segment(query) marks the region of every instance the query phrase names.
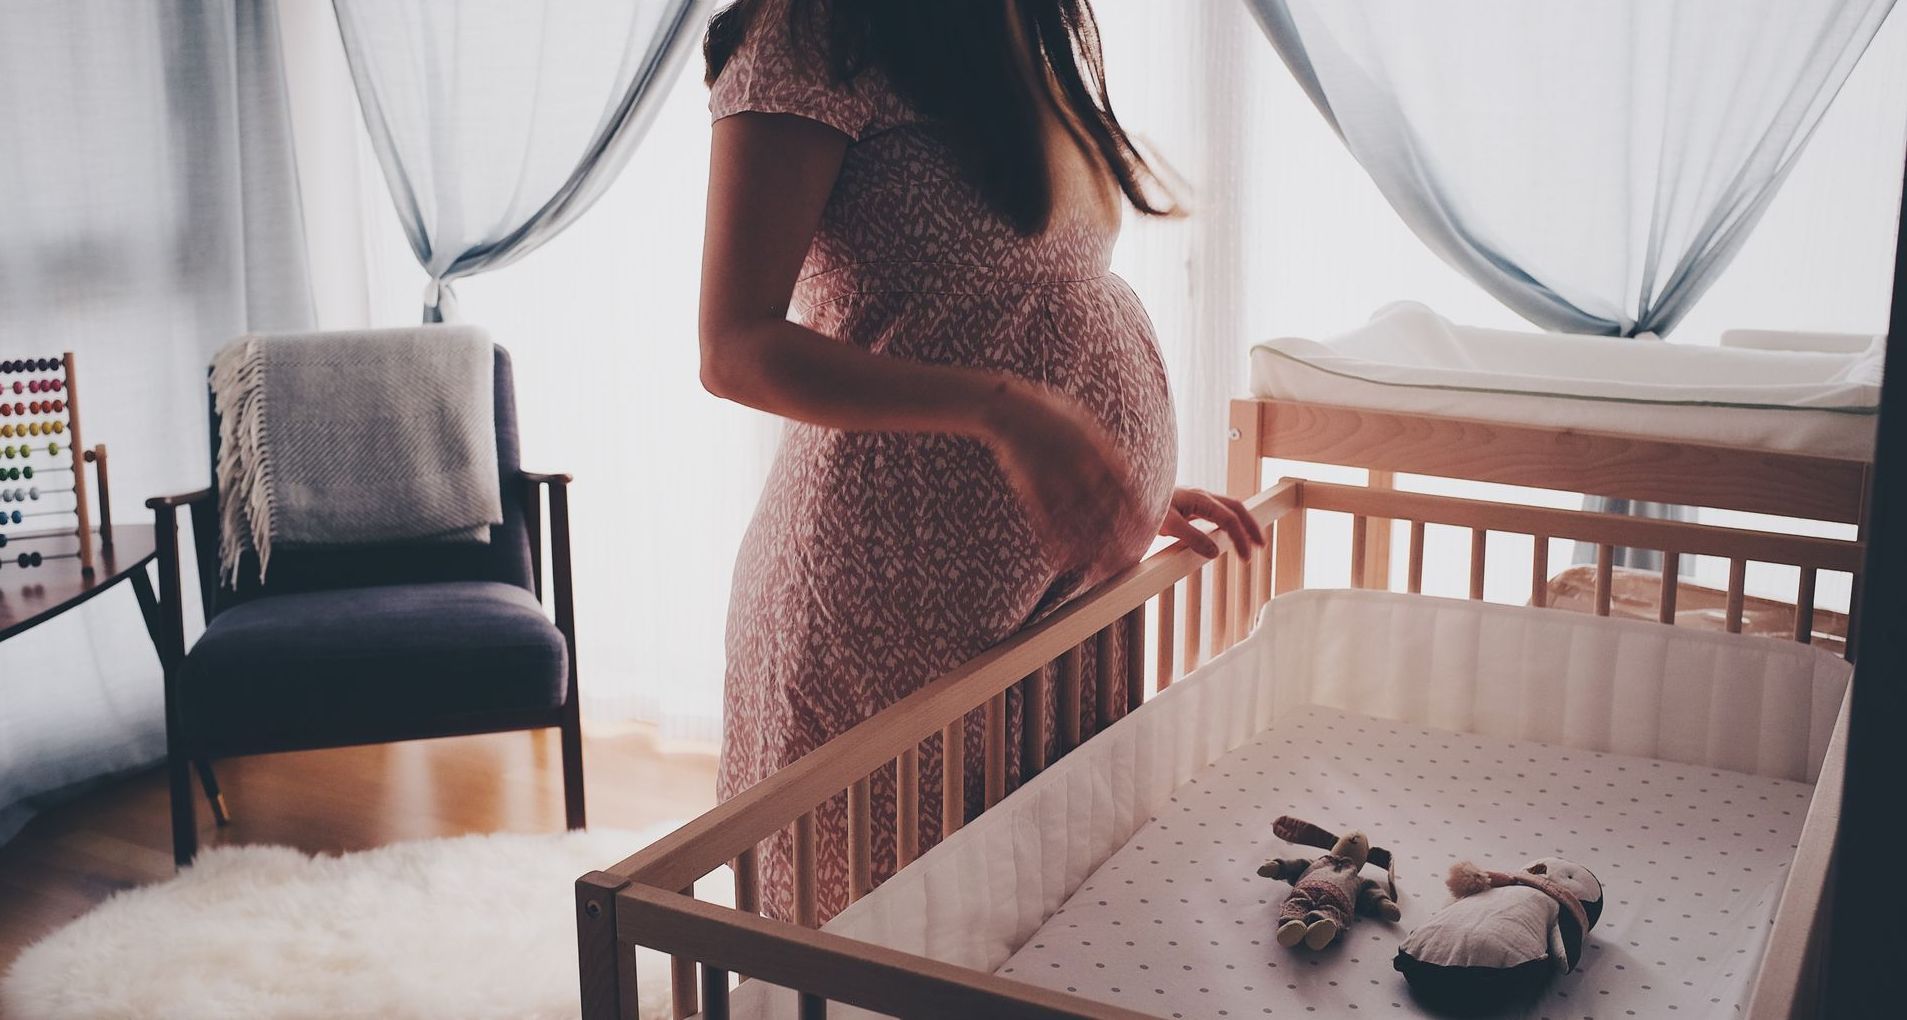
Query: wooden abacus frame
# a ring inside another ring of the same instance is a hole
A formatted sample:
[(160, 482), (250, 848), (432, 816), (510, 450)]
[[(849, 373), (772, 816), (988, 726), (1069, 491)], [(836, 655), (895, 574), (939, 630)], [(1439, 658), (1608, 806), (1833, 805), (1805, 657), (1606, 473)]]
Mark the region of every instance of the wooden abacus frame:
[[(1564, 539), (1663, 551), (1662, 590), (1674, 590), (1678, 554), (1797, 566), (1808, 588), (1817, 570), (1858, 572), (1865, 552), (1864, 543), (1286, 479), (1246, 501), (1251, 514), (1275, 535), (1269, 549), (1237, 551), (1223, 534), (1213, 535), (1225, 552), (1210, 562), (1178, 544), (1161, 551), (1004, 643), (974, 658), (637, 854), (580, 878), (576, 885), (581, 997), (585, 1020), (636, 1017), (635, 946), (673, 953), (674, 1016), (726, 1020), (731, 972), (798, 990), (802, 1018), (825, 1017), (829, 1000), (908, 1017), (1103, 1017), (1136, 1020), (1142, 1013), (825, 932), (815, 926), (815, 863), (820, 852), (847, 856), (851, 900), (871, 892), (869, 775), (896, 761), (900, 777), (914, 775), (920, 742), (961, 729), (972, 711), (988, 721), (983, 769), (988, 809), (1007, 794), (1006, 691), (1017, 684), (1039, 684), (1052, 663), (1069, 699), (1097, 698), (1107, 723), (1144, 704), (1143, 669), (1115, 672), (1104, 655), (1094, 677), (1082, 676), (1080, 647), (1125, 633), (1133, 662), (1144, 663), (1147, 603), (1156, 604), (1156, 691), (1203, 662), (1207, 634), (1213, 656), (1231, 646), (1269, 599), (1303, 587), (1308, 511), (1349, 514), (1359, 536), (1375, 518), (1410, 521), (1412, 562), (1419, 561), (1425, 524)], [(1829, 873), (1844, 759), (1845, 709), (1822, 769), (1749, 1012), (1756, 1019), (1803, 1015)], [(760, 917), (758, 844), (790, 827), (794, 833), (796, 924)], [(817, 847), (813, 811), (846, 790), (849, 822), (846, 846)], [(726, 864), (736, 875), (736, 908), (696, 901), (693, 883)], [(1024, 697), (1029, 748), (1038, 747), (1051, 726), (1044, 696)], [(922, 788), (896, 800), (898, 832), (914, 831)], [(1094, 735), (1075, 731), (1076, 712), (1060, 722), (1062, 753)], [(1236, 583), (1213, 583), (1209, 602), (1204, 599), (1206, 571)], [(944, 816), (948, 836), (964, 823), (958, 810)], [(1361, 565), (1365, 547), (1353, 542), (1352, 565)], [(949, 767), (965, 768), (958, 740)], [(1480, 565), (1483, 542), (1474, 542), (1472, 566)], [(1547, 580), (1533, 565), (1533, 589)], [(1029, 754), (1029, 775), (1045, 764)], [(911, 863), (903, 846), (895, 870)]]
[[(49, 420), (62, 423), (64, 431), (50, 434), (64, 435), (73, 481), (71, 489), (75, 502), (76, 527), (70, 532), (56, 530), (34, 532), (24, 538), (37, 539), (72, 533), (78, 540), (77, 558), (82, 573), (90, 576), (95, 572), (98, 550), (111, 551), (112, 535), (107, 449), (103, 443), (87, 448), (81, 425), (80, 404), (75, 355), (68, 350), (57, 359), (48, 357), (8, 360), (0, 364), (0, 374), (11, 375), (28, 372), (51, 373), (53, 363), (59, 366), (59, 386), (53, 391), (64, 395), (51, 399), (61, 407), (50, 411), (30, 411), (28, 404), (14, 402), (15, 413), (22, 415), (64, 415)], [(92, 464), (97, 486), (97, 529), (94, 522), (94, 506), (89, 503), (89, 490), (86, 467)], [(30, 367), (18, 367), (23, 362)]]

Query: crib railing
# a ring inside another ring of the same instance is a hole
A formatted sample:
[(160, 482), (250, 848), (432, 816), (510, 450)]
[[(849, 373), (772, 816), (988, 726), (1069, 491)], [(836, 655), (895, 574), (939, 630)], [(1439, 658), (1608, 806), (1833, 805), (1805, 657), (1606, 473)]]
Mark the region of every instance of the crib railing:
[[(1045, 767), (1045, 737), (1056, 724), (1062, 755), (1143, 702), (1149, 661), (1156, 691), (1241, 638), (1266, 601), (1304, 584), (1308, 510), (1352, 515), (1352, 578), (1356, 580), (1371, 520), (1410, 522), (1408, 589), (1420, 591), (1426, 525), (1451, 525), (1472, 531), (1469, 597), (1480, 598), (1488, 534), (1502, 532), (1533, 536), (1532, 601), (1543, 603), (1548, 538), (1593, 542), (1600, 551), (1597, 612), (1607, 615), (1611, 551), (1618, 546), (1663, 551), (1664, 623), (1671, 623), (1678, 556), (1722, 556), (1734, 564), (1730, 592), (1737, 626), (1742, 575), (1748, 561), (1799, 566), (1805, 606), (1817, 570), (1857, 570), (1861, 543), (1452, 498), (1287, 479), (1246, 501), (1251, 512), (1273, 535), (1268, 550), (1236, 550), (1217, 532), (1223, 555), (1209, 562), (1179, 545), (1163, 550), (993, 649), (981, 654), (632, 857), (579, 879), (576, 888), (583, 1016), (589, 1020), (636, 1017), (635, 945), (671, 954), (674, 1015), (727, 1018), (731, 971), (797, 990), (803, 1018), (825, 1016), (829, 1000), (908, 1017), (1139, 1017), (1131, 1011), (818, 930), (815, 876), (820, 853), (845, 855), (851, 901), (873, 889), (871, 776), (893, 764), (897, 778), (895, 871), (919, 856), (920, 747), (936, 735), (946, 742), (946, 775), (965, 776), (963, 728), (971, 711), (985, 715), (982, 772), (986, 808), (1009, 794), (1007, 690), (1023, 686), (1022, 783)], [(760, 916), (758, 846), (785, 830), (792, 832), (795, 924)], [(735, 871), (736, 908), (696, 901), (693, 884), (726, 863)], [(815, 810), (845, 792), (847, 823), (845, 846), (819, 846)], [(941, 784), (943, 839), (965, 822), (963, 783)], [(1049, 663), (1059, 689), (1060, 717), (1050, 719), (1042, 691)], [(1081, 648), (1096, 644), (1094, 676), (1083, 676)], [(1120, 666), (1109, 652), (1122, 639), (1129, 650)], [(1807, 640), (1805, 610), (1795, 636)], [(1148, 614), (1154, 639), (1147, 655)], [(1078, 710), (1090, 698), (1097, 712)]]
[[(1725, 629), (1738, 634), (1742, 627), (1747, 567), (1753, 561), (1798, 567), (1793, 639), (1807, 643), (1813, 634), (1817, 576), (1820, 571), (1844, 571), (1858, 578), (1865, 546), (1859, 542), (1557, 509), (1485, 502), (1417, 493), (1305, 482), (1302, 503), (1306, 509), (1352, 515), (1352, 584), (1361, 587), (1368, 577), (1362, 561), (1371, 520), (1400, 519), (1409, 523), (1406, 591), (1421, 593), (1427, 523), (1469, 529), (1469, 598), (1482, 599), (1489, 534), (1496, 531), (1532, 537), (1530, 604), (1545, 606), (1549, 580), (1548, 543), (1554, 537), (1593, 544), (1597, 550), (1593, 609), (1596, 615), (1610, 616), (1614, 550), (1623, 547), (1660, 552), (1658, 619), (1667, 624), (1676, 622), (1681, 557), (1704, 555), (1729, 560)], [(1301, 545), (1291, 555), (1303, 557)]]

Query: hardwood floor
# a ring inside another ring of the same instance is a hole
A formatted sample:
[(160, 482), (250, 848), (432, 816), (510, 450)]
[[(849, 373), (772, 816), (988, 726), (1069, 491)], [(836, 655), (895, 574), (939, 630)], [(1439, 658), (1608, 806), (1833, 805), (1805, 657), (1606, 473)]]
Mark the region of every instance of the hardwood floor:
[[(547, 730), (224, 760), (215, 765), (234, 818), (229, 826), (217, 830), (202, 799), (198, 805), (202, 845), (276, 843), (316, 852), (362, 849), (399, 840), (495, 831), (556, 832), (564, 827), (559, 740)], [(173, 875), (167, 798), (163, 770), (153, 770), (106, 787), (38, 816), (0, 851), (0, 971), (25, 947), (116, 891)], [(646, 733), (586, 737), (587, 796), (591, 828), (640, 828), (701, 813), (714, 803), (715, 760), (712, 754), (664, 753)]]

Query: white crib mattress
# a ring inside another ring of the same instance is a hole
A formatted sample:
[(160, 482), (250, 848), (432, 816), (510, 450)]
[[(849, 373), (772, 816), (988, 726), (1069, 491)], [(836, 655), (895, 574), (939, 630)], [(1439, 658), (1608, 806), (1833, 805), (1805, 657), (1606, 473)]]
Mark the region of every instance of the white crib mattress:
[(1721, 346), (1481, 328), (1455, 324), (1416, 302), (1398, 302), (1379, 310), (1366, 324), (1324, 341), (1292, 337), (1262, 342), (1252, 349), (1251, 388), (1258, 397), (1618, 433), (1864, 460), (1872, 456), (1883, 348), (1878, 339), (1861, 349), (1772, 350), (1764, 339), (1756, 347)]
[[(1358, 1016), (1373, 1008), (1416, 1014), (1389, 962), (1404, 933), (1442, 904), (1441, 875), (1461, 856), (1498, 868), (1559, 851), (1598, 872), (1609, 899), (1584, 970), (1556, 986), (1576, 1015), (1626, 1015), (1606, 999), (1736, 1003), (1760, 962), (1759, 938), (1848, 687), (1849, 663), (1810, 645), (1552, 610), (1374, 591), (1304, 590), (1273, 598), (1252, 634), (1067, 755), (831, 921), (827, 931), (961, 966), (1127, 1000), (1147, 1013)], [(1286, 812), (1332, 827), (1362, 826), (1401, 855), (1405, 923), (1361, 925), (1346, 945), (1314, 960), (1294, 958), (1264, 937), (1283, 890), (1253, 873), (1275, 846), (1269, 822)], [(752, 980), (731, 998), (735, 1020), (797, 1016), (792, 993)], [(1318, 1005), (1326, 995), (1347, 995), (1358, 981), (1357, 1011)], [(1703, 969), (1660, 981), (1692, 952)], [(1189, 988), (1228, 996), (1212, 1004), (1178, 997)], [(1636, 1009), (1641, 1017), (1690, 1015), (1687, 1009)], [(835, 1020), (874, 1015), (834, 1002)], [(1571, 796), (1574, 806), (1538, 807)]]
[[(1590, 868), (1605, 883), (1605, 909), (1576, 971), (1556, 981), (1528, 1016), (1716, 1016), (1744, 1005), (1813, 789), (1809, 784), (1667, 762), (1443, 731), (1307, 705), (1203, 770), (1094, 872), (1001, 968), (998, 973), (1160, 1016), (1385, 1015), (1410, 1008), (1407, 985), (1390, 963), (1403, 936), (1449, 900), (1441, 877), (1457, 859), (1508, 870), (1541, 856), (1565, 856)], [(1397, 855), (1403, 921), (1394, 926), (1362, 918), (1338, 945), (1318, 953), (1280, 948), (1270, 936), (1289, 885), (1256, 876), (1255, 867), (1273, 856), (1315, 856), (1318, 850), (1291, 847), (1270, 834), (1273, 818), (1288, 813), (1338, 831), (1359, 827)]]

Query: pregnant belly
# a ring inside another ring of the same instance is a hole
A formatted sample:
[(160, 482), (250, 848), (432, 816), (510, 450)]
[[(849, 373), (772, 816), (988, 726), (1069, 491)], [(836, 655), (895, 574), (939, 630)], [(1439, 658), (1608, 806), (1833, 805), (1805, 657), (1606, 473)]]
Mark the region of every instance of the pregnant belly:
[[(1039, 286), (974, 288), (971, 292), (914, 293), (901, 290), (853, 293), (809, 308), (808, 325), (824, 333), (884, 355), (928, 363), (958, 365), (1012, 374), (1048, 386), (1079, 401), (1102, 424), (1131, 469), (1140, 506), (1132, 525), (1106, 541), (1139, 556), (1165, 513), (1176, 474), (1176, 427), (1165, 370), (1148, 316), (1133, 291), (1115, 275)], [(779, 469), (828, 479), (825, 501), (839, 509), (898, 496), (893, 486), (970, 487), (1004, 492), (1006, 483), (988, 451), (976, 441), (946, 436), (856, 436), (799, 426), (790, 430)]]

